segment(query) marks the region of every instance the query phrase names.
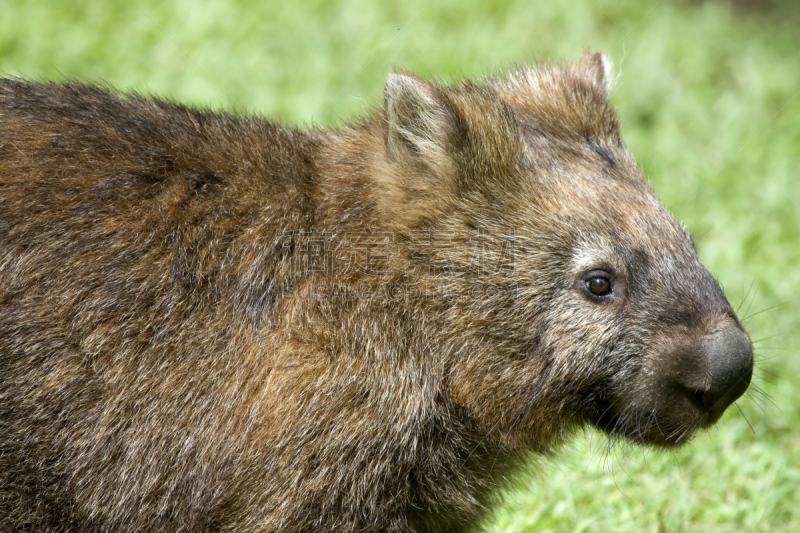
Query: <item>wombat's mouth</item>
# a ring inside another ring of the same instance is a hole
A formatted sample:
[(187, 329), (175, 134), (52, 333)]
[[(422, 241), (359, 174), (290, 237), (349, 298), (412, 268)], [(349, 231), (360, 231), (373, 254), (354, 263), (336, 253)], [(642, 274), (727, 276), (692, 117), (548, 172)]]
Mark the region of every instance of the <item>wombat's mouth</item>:
[(594, 422), (595, 426), (604, 431), (611, 437), (623, 437), (640, 444), (670, 448), (684, 444), (689, 441), (698, 429), (708, 427), (714, 423), (707, 411), (693, 408), (691, 413), (679, 408), (680, 414), (652, 408), (648, 408), (642, 405), (626, 407), (616, 414), (612, 408), (605, 409), (602, 415)]

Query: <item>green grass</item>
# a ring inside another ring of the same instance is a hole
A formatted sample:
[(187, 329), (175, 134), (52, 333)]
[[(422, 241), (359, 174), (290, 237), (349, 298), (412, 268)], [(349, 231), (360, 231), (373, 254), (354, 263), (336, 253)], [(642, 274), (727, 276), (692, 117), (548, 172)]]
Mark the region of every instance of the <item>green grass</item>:
[(554, 458), (536, 461), (509, 492), (507, 503), (486, 526), (493, 531), (800, 531), (800, 359), (796, 352), (800, 337), (800, 41), (798, 7), (776, 0), (760, 11), (743, 0), (733, 9), (725, 2), (677, 0), (655, 2), (595, 0), (551, 1), (405, 0), (397, 3), (308, 1), (302, 3), (210, 0), (87, 2), (0, 0), (0, 72), (39, 79), (77, 78), (168, 97), (178, 101), (239, 111), (249, 110), (294, 123), (333, 126), (380, 102), (384, 77), (394, 66), (443, 80), (471, 77), (542, 59), (574, 59), (587, 46), (608, 53), (622, 74), (613, 100), (619, 111), (624, 137), (663, 200), (694, 234), (702, 261), (721, 281), (756, 342), (756, 385), (716, 427), (677, 452), (655, 452), (624, 444), (609, 446), (604, 436), (589, 430)]

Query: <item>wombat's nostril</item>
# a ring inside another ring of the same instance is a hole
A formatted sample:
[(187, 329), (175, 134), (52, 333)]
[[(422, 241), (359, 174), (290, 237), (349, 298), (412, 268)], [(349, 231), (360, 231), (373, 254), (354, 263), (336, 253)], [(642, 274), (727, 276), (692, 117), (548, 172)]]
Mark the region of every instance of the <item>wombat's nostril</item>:
[(736, 326), (732, 326), (710, 337), (706, 342), (706, 352), (708, 359), (708, 366), (710, 386), (702, 395), (702, 403), (713, 421), (722, 415), (726, 408), (742, 395), (748, 387), (750, 382), (753, 368), (753, 353), (752, 344), (746, 334)]

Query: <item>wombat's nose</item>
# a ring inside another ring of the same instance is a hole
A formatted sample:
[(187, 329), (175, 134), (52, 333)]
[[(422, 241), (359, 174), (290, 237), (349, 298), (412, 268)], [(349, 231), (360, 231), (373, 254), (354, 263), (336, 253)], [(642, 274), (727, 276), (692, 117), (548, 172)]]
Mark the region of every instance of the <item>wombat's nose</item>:
[(722, 415), (726, 408), (742, 395), (748, 387), (750, 382), (753, 368), (753, 351), (752, 344), (746, 334), (736, 326), (732, 326), (708, 338), (706, 346), (710, 384), (709, 388), (702, 393), (702, 403), (709, 413), (712, 420), (716, 420)]

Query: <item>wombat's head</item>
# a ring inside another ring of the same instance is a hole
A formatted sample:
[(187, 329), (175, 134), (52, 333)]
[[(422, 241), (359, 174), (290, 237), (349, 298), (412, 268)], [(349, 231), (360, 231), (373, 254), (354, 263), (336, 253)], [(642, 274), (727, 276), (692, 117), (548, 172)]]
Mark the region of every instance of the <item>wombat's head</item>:
[(603, 55), (587, 53), (575, 64), (546, 66), (514, 72), (506, 79), (447, 88), (436, 87), (410, 75), (392, 74), (385, 85), (385, 157), (377, 201), (401, 233), (431, 228), (433, 238), (425, 243), (409, 238), (414, 257), (427, 259), (441, 311), (447, 385), (452, 398), (488, 436), (508, 444), (529, 447), (544, 443), (571, 423), (588, 421), (610, 432), (654, 444), (671, 445), (685, 442), (697, 428), (711, 425), (749, 386), (753, 363), (751, 342), (717, 282), (699, 262), (691, 238), (656, 197), (620, 138), (615, 114), (607, 102), (607, 62)]

